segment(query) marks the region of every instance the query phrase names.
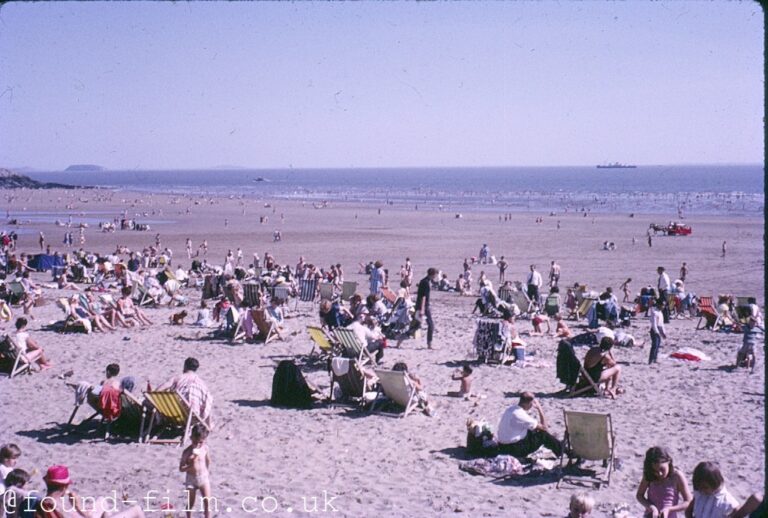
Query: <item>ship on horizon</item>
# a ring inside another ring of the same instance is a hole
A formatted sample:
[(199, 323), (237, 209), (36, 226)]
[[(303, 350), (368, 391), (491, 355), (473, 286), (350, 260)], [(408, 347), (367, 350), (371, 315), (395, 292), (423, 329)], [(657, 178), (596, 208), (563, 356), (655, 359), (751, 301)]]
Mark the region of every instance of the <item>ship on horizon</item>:
[(637, 168), (637, 166), (636, 165), (632, 165), (624, 164), (617, 162), (612, 162), (614, 163), (609, 163), (605, 165), (597, 165), (596, 168)]

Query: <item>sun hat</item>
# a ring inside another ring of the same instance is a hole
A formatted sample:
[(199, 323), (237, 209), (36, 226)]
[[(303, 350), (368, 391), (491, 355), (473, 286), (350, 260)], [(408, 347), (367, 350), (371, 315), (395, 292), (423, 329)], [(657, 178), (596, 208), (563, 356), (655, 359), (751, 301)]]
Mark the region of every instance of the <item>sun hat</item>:
[(46, 482), (57, 484), (66, 485), (71, 483), (71, 480), (69, 476), (69, 472), (67, 467), (62, 465), (56, 465), (48, 468), (46, 475), (43, 477)]

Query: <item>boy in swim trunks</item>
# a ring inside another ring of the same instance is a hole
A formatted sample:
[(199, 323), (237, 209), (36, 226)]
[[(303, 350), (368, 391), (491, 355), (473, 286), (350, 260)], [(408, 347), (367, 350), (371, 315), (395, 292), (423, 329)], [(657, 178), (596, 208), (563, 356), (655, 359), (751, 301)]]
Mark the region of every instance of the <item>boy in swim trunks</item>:
[(191, 437), (192, 444), (185, 449), (180, 460), (180, 471), (186, 473), (185, 487), (188, 495), (188, 503), (185, 516), (191, 517), (198, 489), (203, 497), (203, 507), (205, 518), (211, 518), (209, 503), (211, 492), (209, 477), (210, 455), (206, 441), (209, 432), (204, 426), (197, 424), (192, 428)]

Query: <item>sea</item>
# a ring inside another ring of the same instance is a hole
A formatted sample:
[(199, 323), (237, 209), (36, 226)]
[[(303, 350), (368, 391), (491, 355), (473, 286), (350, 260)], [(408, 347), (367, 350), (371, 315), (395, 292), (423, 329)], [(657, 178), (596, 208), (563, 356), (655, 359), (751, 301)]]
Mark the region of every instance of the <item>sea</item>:
[(26, 173), (35, 180), (102, 187), (114, 190), (172, 194), (189, 197), (207, 197), (212, 195), (255, 198), (282, 198), (316, 203), (331, 202), (362, 202), (386, 205), (409, 205), (422, 210), (445, 210), (457, 212), (470, 209), (499, 212), (540, 211), (559, 212), (563, 211), (649, 213), (677, 216), (692, 214), (764, 215), (764, 165), (742, 165), (639, 166), (635, 168), (548, 167), (302, 169), (238, 169), (66, 171), (32, 172)]

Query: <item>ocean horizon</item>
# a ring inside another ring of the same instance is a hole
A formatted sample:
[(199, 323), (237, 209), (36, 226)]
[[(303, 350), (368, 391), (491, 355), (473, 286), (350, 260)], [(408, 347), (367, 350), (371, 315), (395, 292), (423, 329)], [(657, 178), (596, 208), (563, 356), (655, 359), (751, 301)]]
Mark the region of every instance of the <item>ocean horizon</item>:
[(764, 213), (764, 166), (756, 165), (739, 165), (638, 166), (634, 168), (558, 167), (465, 167), (399, 168), (227, 169), (56, 171), (36, 171), (26, 173), (35, 180), (94, 186), (125, 191), (158, 192), (182, 195), (203, 195), (200, 190), (215, 195), (282, 198), (312, 201), (339, 201), (418, 205), (426, 209), (469, 208), (496, 211), (546, 210), (550, 211), (575, 210), (602, 212), (673, 213), (689, 213), (758, 215)]

